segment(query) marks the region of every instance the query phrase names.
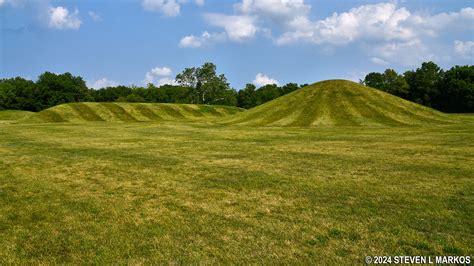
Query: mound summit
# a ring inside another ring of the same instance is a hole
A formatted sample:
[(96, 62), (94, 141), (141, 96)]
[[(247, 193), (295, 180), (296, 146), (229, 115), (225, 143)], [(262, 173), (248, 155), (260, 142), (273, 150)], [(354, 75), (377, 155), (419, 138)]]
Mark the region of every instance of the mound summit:
[(74, 122), (93, 122), (97, 121), (116, 122), (139, 122), (162, 121), (195, 120), (201, 120), (219, 118), (240, 112), (245, 109), (229, 106), (207, 105), (183, 104), (153, 103), (124, 103), (120, 102), (108, 103), (83, 102), (81, 103), (71, 103), (55, 106), (34, 114), (24, 119), (19, 122), (32, 123)]
[(440, 124), (453, 122), (453, 118), (448, 115), (429, 108), (400, 98), (373, 88), (367, 87), (351, 81), (343, 80), (328, 80), (313, 84), (271, 101), (225, 119), (223, 123), (257, 126), (292, 126), (299, 127), (322, 126), (392, 126), (415, 125)]

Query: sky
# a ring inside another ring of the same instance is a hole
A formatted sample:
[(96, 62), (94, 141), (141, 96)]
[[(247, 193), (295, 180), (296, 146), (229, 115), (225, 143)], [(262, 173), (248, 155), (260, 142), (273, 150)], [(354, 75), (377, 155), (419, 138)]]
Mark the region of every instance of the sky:
[(45, 71), (60, 73), (68, 72), (83, 77), (89, 87), (97, 88), (122, 84), (144, 86), (150, 82), (157, 85), (174, 83), (174, 77), (186, 67), (200, 66), (205, 62), (213, 62), (217, 67), (217, 71), (225, 75), (233, 88), (242, 89), (247, 82), (260, 86), (273, 83), (281, 85), (291, 82), (302, 84), (328, 79), (363, 79), (367, 73), (391, 68), (401, 73), (419, 67), (423, 61), (433, 61), (445, 69), (458, 65), (472, 65), (474, 60), (474, 2), (458, 0), (408, 1), (258, 0), (23, 0), (0, 0), (0, 78), (21, 77), (34, 80)]

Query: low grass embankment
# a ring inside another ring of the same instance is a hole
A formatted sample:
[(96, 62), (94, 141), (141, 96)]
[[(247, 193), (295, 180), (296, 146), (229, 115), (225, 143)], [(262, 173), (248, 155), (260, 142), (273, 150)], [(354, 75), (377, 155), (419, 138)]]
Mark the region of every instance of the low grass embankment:
[(153, 103), (71, 103), (59, 105), (45, 110), (18, 121), (24, 123), (40, 123), (73, 122), (77, 123), (86, 122), (135, 122), (178, 121), (211, 120), (234, 114), (243, 111), (243, 109), (229, 106), (207, 105), (183, 104)]

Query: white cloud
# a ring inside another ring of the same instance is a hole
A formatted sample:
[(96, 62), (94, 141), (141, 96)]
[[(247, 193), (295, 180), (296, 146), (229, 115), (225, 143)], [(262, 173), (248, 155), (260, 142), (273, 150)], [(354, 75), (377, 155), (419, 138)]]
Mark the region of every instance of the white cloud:
[(150, 73), (155, 76), (169, 76), (172, 72), (172, 70), (170, 68), (166, 67), (155, 67), (148, 73)]
[(311, 5), (304, 4), (304, 0), (274, 0), (270, 1), (266, 0), (243, 0), (242, 3), (235, 4), (234, 8), (244, 14), (251, 15), (256, 15), (262, 18), (267, 18), (278, 24), (285, 24), (287, 21), (300, 16), (307, 16), (311, 9)]
[(426, 45), (419, 39), (415, 39), (410, 41), (404, 42), (389, 42), (380, 44), (375, 46), (371, 45), (367, 47), (369, 55), (375, 56), (389, 63), (395, 62), (407, 66), (412, 66), (417, 65), (422, 62), (431, 60), (436, 61), (441, 57), (433, 53), (430, 48)]
[(458, 55), (464, 58), (471, 59), (469, 58), (474, 58), (474, 42), (472, 41), (463, 41), (455, 40), (454, 43), (454, 52)]
[(171, 79), (167, 78), (172, 74), (172, 70), (170, 68), (166, 67), (157, 67), (153, 68), (145, 74), (144, 84), (145, 83), (146, 84), (150, 83), (154, 83), (156, 77), (162, 77), (158, 82), (158, 84), (162, 85), (163, 84), (170, 84), (171, 80)]
[(166, 16), (170, 16), (171, 17), (176, 16), (180, 14), (180, 4), (175, 0), (143, 0), (142, 5), (145, 10), (152, 11), (158, 11), (162, 13)]
[(257, 31), (257, 26), (253, 23), (255, 23), (255, 18), (251, 16), (241, 15), (243, 16), (227, 15), (211, 13), (205, 15), (205, 18), (208, 23), (214, 26), (223, 27), (229, 39), (233, 41), (242, 41), (246, 39), (249, 39), (254, 37)]
[(102, 78), (95, 81), (87, 84), (89, 88), (99, 89), (101, 88), (118, 86), (119, 84), (119, 83), (113, 80), (110, 80), (106, 78)]
[(335, 12), (333, 15), (322, 20), (311, 21), (306, 17), (297, 17), (288, 24), (288, 31), (277, 39), (277, 44), (284, 44), (301, 41), (319, 44), (323, 43), (338, 44), (345, 44), (359, 40), (372, 40), (381, 41), (404, 40), (409, 40), (417, 36), (415, 28), (408, 26), (406, 22), (411, 16), (410, 12), (404, 8), (398, 8), (394, 3), (382, 3), (373, 5), (364, 5), (339, 14)]
[(100, 21), (103, 19), (98, 14), (92, 11), (89, 11), (88, 14), (91, 19), (96, 22)]
[(6, 6), (7, 4), (14, 7), (22, 6), (22, 1), (18, 0), (0, 0), (0, 7), (4, 6), (4, 5)]
[(205, 1), (203, 0), (195, 0), (196, 5), (201, 6), (203, 6), (205, 3)]
[(293, 18), (286, 26), (286, 31), (275, 39), (276, 45), (284, 45), (292, 43), (307, 43), (319, 45), (320, 44), (338, 46), (356, 43), (361, 47), (371, 56), (370, 61), (379, 64), (386, 65), (392, 63), (398, 63), (404, 65), (414, 65), (427, 60), (450, 58), (445, 51), (436, 46), (434, 39), (443, 34), (454, 31), (468, 31), (474, 29), (474, 8), (463, 8), (459, 12), (441, 13), (433, 15), (427, 14), (413, 14), (404, 7), (399, 7), (393, 3), (381, 3), (372, 5), (363, 5), (339, 14), (335, 13), (331, 16), (321, 20), (311, 21), (308, 17), (302, 16)]
[(186, 36), (181, 39), (179, 43), (179, 47), (184, 48), (199, 48), (204, 46), (211, 45), (215, 43), (225, 41), (226, 38), (225, 33), (210, 33), (206, 31), (204, 32), (203, 32), (201, 36), (196, 36), (192, 35)]
[(158, 86), (167, 85), (178, 85), (178, 82), (177, 84), (176, 80), (168, 78), (169, 77), (164, 77), (166, 78), (162, 78), (158, 80), (157, 84)]
[(82, 22), (79, 18), (79, 11), (76, 9), (74, 12), (70, 13), (68, 9), (64, 7), (59, 6), (57, 7), (50, 7), (48, 11), (48, 25), (50, 28), (63, 29), (79, 29), (82, 23)]
[(372, 62), (375, 64), (382, 65), (387, 65), (390, 63), (380, 58), (376, 57), (371, 57), (370, 60)]
[(280, 83), (276, 80), (271, 78), (264, 74), (260, 73), (258, 73), (255, 78), (253, 82), (253, 84), (259, 87), (269, 84), (274, 84), (278, 85)]

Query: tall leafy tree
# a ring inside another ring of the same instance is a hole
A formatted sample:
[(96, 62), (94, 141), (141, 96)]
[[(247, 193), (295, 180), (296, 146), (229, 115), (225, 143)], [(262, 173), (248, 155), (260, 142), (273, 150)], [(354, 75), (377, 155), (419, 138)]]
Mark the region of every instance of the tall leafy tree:
[(389, 93), (406, 99), (408, 96), (409, 90), (409, 86), (404, 77), (403, 76), (398, 74), (395, 70), (391, 69), (387, 69), (383, 74), (383, 84), (381, 89), (384, 91)]
[(197, 85), (196, 70), (195, 66), (191, 68), (185, 68), (181, 73), (177, 74), (176, 78), (175, 79), (181, 86), (190, 87), (194, 87), (194, 89)]
[(256, 106), (256, 94), (255, 96), (256, 86), (253, 84), (250, 83), (246, 84), (245, 88), (240, 90), (238, 93), (237, 99), (238, 101), (237, 106), (242, 108), (249, 109), (255, 106)]
[(280, 90), (280, 95), (285, 95), (294, 91), (298, 89), (299, 89), (299, 87), (297, 83), (287, 83), (287, 84), (281, 87)]
[(280, 95), (280, 91), (277, 85), (275, 84), (268, 84), (259, 88), (256, 92), (256, 104), (259, 105), (272, 100), (279, 97)]
[(378, 89), (383, 89), (384, 85), (384, 77), (382, 73), (372, 72), (365, 76), (363, 83), (367, 86)]
[(413, 71), (408, 71), (403, 74), (410, 88), (408, 99), (415, 102), (428, 106), (432, 106), (432, 101), (438, 97), (439, 97), (438, 84), (442, 80), (443, 76), (443, 70), (439, 66), (432, 62), (424, 62), (421, 67)]
[(49, 72), (45, 72), (39, 76), (37, 84), (43, 91), (45, 95), (46, 101), (46, 106), (49, 107), (64, 103), (75, 102), (88, 101), (93, 100), (84, 80), (79, 76), (73, 76), (71, 73), (57, 74)]
[(474, 66), (456, 66), (445, 72), (443, 78), (439, 83), (438, 90), (439, 88), (439, 93), (433, 105), (438, 109), (447, 112), (461, 112), (474, 113)]
[(179, 85), (195, 88), (197, 103), (208, 104), (229, 104), (236, 105), (236, 95), (235, 91), (231, 89), (227, 80), (223, 74), (217, 75), (216, 67), (213, 63), (207, 62), (200, 67), (196, 68), (187, 68), (175, 77)]
[(48, 98), (45, 90), (41, 90), (37, 84), (32, 81), (24, 79), (20, 77), (15, 78), (0, 80), (0, 108), (17, 110), (38, 111), (48, 107), (47, 104)]

